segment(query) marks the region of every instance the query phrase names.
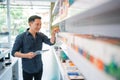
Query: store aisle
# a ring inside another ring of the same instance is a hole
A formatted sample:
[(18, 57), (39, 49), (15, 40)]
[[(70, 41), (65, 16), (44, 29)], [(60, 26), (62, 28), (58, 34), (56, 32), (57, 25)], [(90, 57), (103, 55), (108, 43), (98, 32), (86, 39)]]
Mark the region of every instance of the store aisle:
[[(43, 66), (43, 73), (42, 80), (59, 80), (59, 72), (56, 60), (55, 61), (55, 57), (50, 48), (50, 46), (44, 44), (43, 50), (46, 49), (50, 49), (50, 50), (42, 54)], [(22, 71), (21, 66), (22, 68), (21, 63), (21, 59), (19, 59), (19, 77), (20, 75), (19, 80), (23, 80), (22, 77)]]

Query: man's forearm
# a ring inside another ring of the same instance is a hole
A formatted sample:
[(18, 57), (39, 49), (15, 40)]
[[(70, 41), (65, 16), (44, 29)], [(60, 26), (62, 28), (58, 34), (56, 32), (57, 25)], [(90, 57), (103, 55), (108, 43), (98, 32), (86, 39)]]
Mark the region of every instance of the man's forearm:
[(55, 43), (55, 38), (56, 40), (55, 36), (55, 33), (53, 33), (50, 40), (51, 43)]
[(26, 55), (20, 52), (15, 52), (14, 56), (16, 57), (25, 58), (26, 58)]
[(20, 52), (16, 52), (14, 55), (15, 57), (24, 58), (32, 59), (33, 58), (37, 55), (33, 52), (26, 53), (24, 54)]

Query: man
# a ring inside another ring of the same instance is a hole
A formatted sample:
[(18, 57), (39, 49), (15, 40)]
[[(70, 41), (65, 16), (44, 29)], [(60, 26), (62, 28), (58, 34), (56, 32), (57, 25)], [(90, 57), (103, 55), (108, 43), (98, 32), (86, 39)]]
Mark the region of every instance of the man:
[(43, 71), (43, 65), (41, 57), (41, 55), (36, 55), (34, 52), (38, 50), (42, 50), (43, 42), (49, 45), (53, 45), (55, 42), (55, 33), (59, 30), (53, 30), (50, 40), (47, 36), (40, 32), (39, 31), (41, 27), (41, 17), (37, 16), (38, 15), (34, 15), (30, 17), (29, 16), (28, 22), (30, 27), (29, 28), (29, 29), (21, 34), (19, 34), (16, 38), (15, 42), (12, 49), (12, 54), (14, 57), (18, 57), (22, 58), (22, 62), (23, 74), (23, 80), (32, 80), (34, 77), (34, 80), (41, 80), (42, 75)]

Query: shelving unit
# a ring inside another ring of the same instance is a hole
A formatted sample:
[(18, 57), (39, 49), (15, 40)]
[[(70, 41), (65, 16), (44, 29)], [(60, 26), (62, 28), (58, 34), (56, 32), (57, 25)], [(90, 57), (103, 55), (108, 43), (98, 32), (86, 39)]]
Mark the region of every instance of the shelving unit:
[(99, 78), (99, 79), (104, 80), (119, 80), (120, 76), (119, 78), (120, 70), (119, 72), (120, 67), (119, 64), (120, 58), (119, 60), (120, 55), (118, 54), (120, 51), (119, 43), (120, 39), (116, 40), (117, 39), (109, 39), (105, 37), (105, 39), (103, 38), (97, 38), (90, 35), (73, 34), (69, 33), (59, 33), (58, 36), (59, 39), (57, 39), (59, 45), (62, 49), (69, 57), (73, 62), (78, 67), (81, 72), (85, 77), (88, 80), (95, 80)]
[(63, 60), (62, 57), (63, 55), (64, 57), (65, 58), (65, 54), (64, 56), (63, 53), (61, 53), (61, 49), (59, 49), (59, 46), (58, 49), (56, 49), (54, 48), (58, 46), (55, 46), (53, 48), (53, 51), (55, 55), (57, 62), (59, 66), (60, 72), (60, 79), (58, 80), (84, 80), (84, 76), (82, 75), (78, 69), (71, 60), (67, 57), (66, 58), (66, 59)]
[[(62, 14), (56, 14), (55, 18), (52, 25), (53, 25), (54, 28), (55, 25), (59, 25), (60, 29), (63, 29), (64, 27), (64, 30), (60, 32), (57, 36), (58, 39), (57, 40), (59, 45), (68, 56), (79, 69), (84, 76), (86, 80), (98, 80), (96, 79), (103, 80), (119, 80), (120, 78), (120, 77), (118, 77), (120, 74), (120, 69), (119, 71), (120, 66), (119, 61), (120, 61), (119, 56), (120, 58), (120, 34), (119, 36), (120, 32), (120, 8), (119, 3), (120, 5), (120, 1), (116, 0), (95, 0), (92, 2), (88, 0), (74, 0), (74, 1), (66, 10), (66, 7), (63, 11), (65, 10), (66, 15), (63, 16)], [(60, 1), (71, 1), (69, 0), (58, 0), (57, 3), (58, 6), (59, 2)], [(64, 7), (62, 6), (60, 6), (56, 8), (60, 10), (56, 10), (61, 12), (60, 7)], [(53, 13), (55, 12), (54, 10)], [(62, 15), (62, 19), (61, 17)], [(64, 26), (63, 24), (64, 22)]]
[(4, 14), (2, 15), (1, 16), (3, 17), (1, 21), (2, 23), (1, 27), (0, 28), (1, 28), (0, 35), (0, 80), (19, 80), (18, 65), (18, 60), (17, 58), (13, 58), (10, 56), (11, 48), (11, 33), (10, 29), (11, 31), (10, 26), (10, 10), (9, 12), (10, 8), (10, 0), (1, 0), (5, 3), (1, 3), (1, 5), (5, 6), (0, 8), (3, 8), (3, 12), (0, 12)]
[(10, 49), (6, 48), (0, 48), (0, 59), (6, 56), (10, 51)]
[(12, 61), (11, 60), (12, 63), (10, 65), (6, 66), (1, 70), (0, 71), (0, 80), (19, 80), (18, 66), (18, 59), (16, 58), (11, 59)]
[(18, 68), (18, 59), (16, 58), (12, 58), (9, 56), (8, 56), (10, 53), (10, 49), (8, 48), (0, 48), (0, 60), (2, 60), (0, 63), (0, 80), (18, 80), (19, 79)]
[[(57, 62), (58, 64), (59, 62), (58, 66), (59, 65), (60, 72), (64, 74), (60, 74), (60, 76), (61, 80), (68, 79), (68, 76), (66, 76), (66, 73), (64, 69), (63, 68), (62, 62), (60, 60), (59, 56), (57, 55), (55, 50), (54, 49), (53, 47), (53, 51), (55, 55)], [(62, 77), (61, 78), (61, 76), (62, 76)]]
[[(65, 19), (66, 25), (65, 24), (66, 28), (66, 31), (69, 32), (76, 33), (85, 34), (89, 34), (100, 35), (105, 36), (116, 37), (120, 37), (119, 34), (120, 26), (119, 28), (120, 22), (119, 24), (120, 18), (120, 9), (119, 5), (120, 1), (115, 1), (111, 0), (109, 1), (106, 3), (105, 3), (93, 8), (81, 13), (70, 18), (66, 20)], [(74, 29), (71, 28), (74, 26)]]
[(18, 80), (19, 76), (18, 75), (18, 62), (17, 58), (12, 58), (8, 55), (10, 54), (10, 49), (5, 47), (5, 45), (3, 46), (6, 48), (1, 47), (3, 48), (0, 48), (0, 80), (9, 80), (7, 79), (12, 80)]
[[(60, 15), (58, 16), (57, 17), (53, 22), (53, 26), (57, 24), (59, 24), (64, 21), (65, 21), (65, 26), (66, 32), (76, 33), (83, 34), (88, 34), (101, 35), (115, 37), (120, 37), (119, 34), (118, 35), (120, 29), (119, 24), (120, 19), (119, 15), (120, 13), (120, 9), (119, 5), (120, 1), (116, 0), (118, 1), (109, 0), (99, 1), (96, 2), (95, 0), (94, 5), (92, 2), (91, 6), (86, 7), (87, 3), (85, 6), (83, 2), (83, 5), (79, 5), (78, 4), (82, 4), (82, 1), (76, 0), (75, 0), (73, 4), (69, 7), (69, 9), (72, 8), (72, 10), (68, 10), (69, 15), (68, 13), (64, 18), (60, 19), (61, 16)], [(84, 6), (82, 8), (83, 11), (79, 11), (81, 10), (81, 6)], [(73, 12), (77, 12), (76, 11), (78, 12), (76, 14), (72, 14)], [(75, 9), (77, 8), (77, 10), (75, 11), (71, 11)], [(89, 0), (84, 0), (88, 3), (87, 1)], [(73, 28), (74, 25), (74, 30)], [(115, 33), (110, 33), (113, 32)], [(80, 6), (79, 8), (78, 6), (79, 6)]]

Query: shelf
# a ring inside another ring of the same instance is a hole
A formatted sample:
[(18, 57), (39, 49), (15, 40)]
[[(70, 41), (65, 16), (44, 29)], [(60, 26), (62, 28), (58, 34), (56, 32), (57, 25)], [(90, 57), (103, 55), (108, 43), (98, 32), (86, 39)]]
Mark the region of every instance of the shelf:
[(4, 55), (7, 55), (10, 51), (10, 49), (6, 48), (0, 48), (0, 59), (4, 57), (6, 56)]
[(119, 36), (120, 32), (119, 33), (120, 29), (120, 21), (119, 23), (120, 19), (120, 5), (119, 7), (120, 2), (118, 1), (110, 1), (106, 3), (101, 5), (101, 6), (96, 7), (92, 9), (79, 14), (72, 17), (66, 20), (65, 21), (65, 26), (66, 32), (68, 32), (80, 34), (92, 34), (98, 36), (104, 36), (113, 37), (120, 38), (120, 34)]
[[(16, 69), (18, 67), (18, 58), (13, 58), (11, 60), (12, 63), (9, 65), (8, 66), (5, 66), (5, 68), (3, 68), (2, 70), (0, 70), (0, 80), (7, 80), (8, 78), (7, 78), (7, 75), (10, 75), (8, 76), (10, 80), (12, 80), (12, 77), (13, 77), (12, 74), (14, 74), (12, 73), (12, 68), (13, 66), (16, 66)], [(15, 74), (15, 75), (18, 75), (18, 74)], [(17, 63), (17, 66), (16, 66)], [(11, 76), (10, 76), (11, 75)], [(6, 78), (5, 77), (6, 77)], [(7, 79), (6, 78), (7, 78)]]
[(58, 24), (59, 23), (63, 21), (63, 20), (67, 20), (68, 19), (75, 22), (76, 21), (78, 21), (74, 19), (83, 19), (88, 17), (97, 15), (112, 11), (112, 10), (116, 9), (119, 10), (120, 8), (119, 3), (120, 5), (120, 1), (106, 0), (93, 1), (91, 4), (91, 1), (87, 0), (82, 1), (80, 0), (75, 0), (75, 2), (68, 8), (68, 12), (67, 16), (66, 16), (63, 18), (61, 19), (60, 17), (62, 16), (58, 16), (53, 22), (52, 25)]
[[(61, 22), (77, 14), (81, 11), (83, 10), (70, 8), (68, 9), (69, 13), (68, 11), (69, 15), (68, 13), (67, 16), (63, 18), (60, 17), (62, 16), (58, 16), (54, 21), (52, 24), (53, 25), (59, 24)], [(73, 12), (75, 13), (72, 13)]]
[[(75, 79), (75, 80), (84, 80), (84, 78), (83, 75), (80, 72), (77, 67), (72, 62), (70, 59), (66, 59), (66, 60), (64, 60), (64, 62), (62, 62), (62, 59), (60, 60), (60, 56), (59, 56), (61, 54), (61, 50), (59, 49), (57, 51), (53, 48), (53, 52), (54, 52), (58, 64), (60, 69), (60, 72), (61, 72), (62, 78), (63, 80), (74, 80)], [(70, 63), (71, 63), (71, 64)], [(71, 65), (71, 66), (70, 66)]]
[(68, 77), (66, 77), (65, 70), (64, 71), (63, 66), (61, 62), (59, 57), (55, 51), (54, 47), (53, 50), (51, 51), (53, 51), (56, 58), (57, 62), (59, 66), (60, 72), (63, 74), (61, 74), (63, 78), (65, 78), (67, 79), (65, 80), (69, 80)]
[[(98, 6), (95, 6), (91, 8), (89, 8), (89, 9), (82, 12), (75, 16), (70, 18), (71, 19), (75, 19), (73, 21), (77, 18), (82, 19), (92, 16), (97, 16), (95, 15), (103, 14), (107, 12), (114, 11), (115, 10), (119, 10), (120, 8), (119, 3), (120, 5), (120, 1), (108, 0), (104, 0), (104, 2), (102, 2), (102, 3), (98, 5), (96, 4)], [(110, 14), (109, 12), (108, 14)], [(119, 12), (120, 11), (118, 11), (118, 12)], [(78, 16), (79, 16), (79, 17), (78, 18)]]
[(117, 80), (115, 78), (109, 75), (104, 72), (99, 70), (100, 69), (95, 68), (97, 67), (92, 64), (86, 59), (78, 53), (76, 53), (73, 49), (69, 47), (66, 48), (62, 47), (67, 45), (64, 44), (61, 46), (62, 48), (69, 57), (75, 64), (79, 69), (83, 75), (84, 75), (87, 80), (98, 80), (96, 79), (105, 80)]
[[(120, 55), (118, 54), (120, 51), (120, 39), (113, 38), (107, 37), (100, 37), (92, 35), (75, 34), (71, 33), (62, 33), (64, 32), (57, 34), (57, 40), (59, 45), (60, 43), (61, 48), (65, 51), (67, 52), (65, 52), (68, 56), (70, 53), (66, 51), (70, 50), (69, 51), (73, 50), (75, 52), (71, 52), (73, 55), (71, 56), (72, 58), (74, 54), (75, 56), (76, 54), (76, 53), (80, 56), (81, 56), (87, 60), (88, 60), (88, 62), (95, 66), (96, 66), (97, 69), (104, 72), (105, 73), (111, 76), (113, 76), (119, 78), (119, 76), (120, 70), (119, 72), (120, 64), (119, 66), (120, 58), (119, 60)], [(80, 57), (77, 57), (75, 58), (77, 62), (77, 58), (78, 58)], [(113, 66), (114, 64), (114, 68)]]
[[(94, 75), (92, 76), (91, 77), (93, 77), (92, 79), (87, 77), (90, 77), (90, 76), (86, 76), (91, 74), (88, 72), (91, 71), (92, 68), (93, 70), (93, 74), (95, 74), (99, 77), (101, 76), (102, 77), (101, 80), (105, 80), (110, 78), (114, 80), (115, 80), (115, 78), (119, 79), (120, 78), (119, 76), (120, 70), (119, 72), (120, 66), (119, 64), (120, 60), (119, 58), (120, 56), (118, 53), (120, 52), (120, 45), (119, 43), (120, 39), (112, 38), (108, 37), (101, 37), (90, 35), (77, 34), (69, 33), (62, 33), (64, 32), (57, 34), (57, 40), (56, 44), (60, 44), (59, 45), (62, 49), (75, 64), (80, 70), (82, 69), (83, 72), (81, 72), (85, 74), (83, 74), (87, 79), (94, 80), (95, 80)], [(87, 73), (86, 71), (84, 67), (87, 67)], [(91, 69), (89, 70), (88, 68), (89, 66)], [(81, 65), (84, 64), (86, 65)], [(81, 68), (82, 66), (83, 68)]]
[[(120, 41), (119, 43), (120, 37), (120, 5), (120, 1), (116, 0), (95, 0), (91, 2), (92, 1), (86, 0), (75, 0), (75, 2), (68, 8), (68, 12), (67, 15), (61, 18), (62, 15), (57, 16), (57, 17), (52, 24), (53, 26), (57, 24), (61, 28), (59, 29), (63, 28), (66, 29), (57, 34), (57, 40), (59, 45), (68, 56), (75, 64), (79, 69), (84, 76), (85, 76), (86, 80), (98, 80), (96, 79), (105, 80), (119, 80), (120, 78), (119, 76), (120, 72), (120, 67), (119, 63), (120, 59), (119, 60), (120, 55), (117, 53), (120, 53)], [(60, 25), (64, 22), (64, 26)], [(85, 37), (86, 35), (90, 38)], [(112, 39), (116, 39), (116, 40), (112, 40)], [(78, 36), (76, 35), (77, 33), (78, 35)], [(102, 39), (101, 37), (102, 35)]]
[(59, 9), (59, 0), (56, 0), (52, 13), (53, 14), (57, 14)]
[[(87, 3), (87, 0), (84, 2), (87, 4), (82, 5), (84, 1), (78, 0), (76, 0), (73, 4), (69, 9), (70, 9), (72, 10), (68, 10), (68, 15), (64, 18), (61, 19), (60, 16), (57, 17), (52, 24), (54, 25), (56, 24), (60, 26), (58, 27), (64, 27), (65, 31), (68, 32), (82, 34), (91, 34), (99, 36), (106, 36), (120, 38), (120, 31), (119, 33), (120, 29), (120, 21), (119, 23), (120, 19), (120, 5), (119, 7), (120, 1), (117, 0), (113, 1), (115, 0), (106, 0), (99, 2), (100, 1), (96, 2), (96, 0), (94, 3), (90, 3), (89, 0)], [(65, 27), (60, 24), (63, 22), (65, 22)], [(92, 6), (87, 6), (87, 7), (85, 6), (89, 3)], [(77, 5), (80, 4), (80, 6)]]

